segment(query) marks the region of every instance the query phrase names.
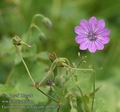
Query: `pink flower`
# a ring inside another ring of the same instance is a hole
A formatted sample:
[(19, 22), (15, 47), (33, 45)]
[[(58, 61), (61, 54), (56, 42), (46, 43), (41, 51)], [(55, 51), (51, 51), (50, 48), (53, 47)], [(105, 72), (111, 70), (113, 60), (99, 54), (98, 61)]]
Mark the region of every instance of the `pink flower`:
[(95, 53), (98, 50), (102, 50), (104, 49), (104, 45), (108, 43), (109, 43), (110, 37), (109, 39), (110, 32), (111, 31), (106, 28), (105, 27), (105, 21), (103, 19), (97, 20), (96, 17), (91, 17), (88, 21), (86, 20), (82, 20), (80, 21), (80, 25), (76, 26), (75, 28), (75, 32), (77, 35), (75, 39), (76, 43), (80, 45), (79, 49), (80, 48), (82, 50), (86, 50), (88, 49), (91, 53)]

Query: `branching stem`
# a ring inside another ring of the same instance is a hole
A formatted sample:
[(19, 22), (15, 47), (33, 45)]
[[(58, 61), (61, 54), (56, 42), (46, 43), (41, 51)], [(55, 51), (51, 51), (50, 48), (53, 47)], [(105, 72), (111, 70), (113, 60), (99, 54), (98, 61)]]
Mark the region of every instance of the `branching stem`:
[(46, 96), (58, 104), (60, 103), (56, 100), (56, 99), (42, 91), (39, 87), (36, 87), (36, 85), (35, 81), (32, 76), (27, 66), (27, 65), (24, 60), (20, 49), (18, 49), (20, 48), (16, 46), (17, 49), (22, 62), (31, 80), (35, 88), (39, 91), (44, 95)]

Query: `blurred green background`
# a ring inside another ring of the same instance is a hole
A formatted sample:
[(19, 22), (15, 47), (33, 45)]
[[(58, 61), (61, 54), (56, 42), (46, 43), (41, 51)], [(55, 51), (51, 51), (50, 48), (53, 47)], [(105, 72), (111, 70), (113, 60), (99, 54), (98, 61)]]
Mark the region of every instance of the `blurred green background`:
[[(0, 85), (0, 94), (1, 94), (7, 91), (8, 93), (10, 88), (6, 90), (5, 85), (6, 83), (14, 85), (16, 84), (18, 89), (19, 85), (21, 79), (26, 72), (20, 61), (16, 56), (15, 50), (12, 44), (11, 40), (13, 36), (17, 35), (21, 37), (31, 44), (32, 48), (29, 50), (24, 49), (25, 52), (24, 55), (31, 71), (37, 76), (35, 80), (39, 79), (37, 77), (43, 77), (37, 74), (43, 74), (46, 67), (46, 63), (48, 63), (46, 53), (55, 51), (57, 55), (61, 57), (65, 57), (69, 59), (73, 62), (78, 62), (79, 60), (78, 56), (79, 48), (75, 42), (75, 38), (74, 27), (79, 23), (82, 18), (88, 19), (92, 16), (96, 16), (98, 19), (101, 18), (105, 19), (107, 27), (112, 31), (110, 36), (111, 40), (109, 44), (105, 46), (105, 49), (94, 54), (91, 54), (87, 51), (80, 51), (82, 56), (87, 56), (86, 61), (86, 66), (93, 66), (96, 70), (97, 76), (96, 74), (97, 83), (101, 83), (101, 85), (108, 87), (104, 91), (107, 98), (106, 102), (108, 106), (107, 108), (113, 109), (107, 112), (120, 112), (120, 0), (0, 0)], [(31, 23), (33, 15), (40, 13), (47, 17), (51, 20), (53, 24), (52, 28), (46, 29), (39, 19), (36, 20), (37, 24), (46, 35), (44, 38), (40, 36), (36, 30), (30, 38), (27, 33)], [(43, 65), (33, 62), (36, 60), (43, 61)], [(10, 77), (12, 73), (12, 78)], [(19, 83), (17, 82), (19, 78)], [(110, 105), (110, 101), (112, 102)], [(15, 64), (14, 62), (15, 59)]]

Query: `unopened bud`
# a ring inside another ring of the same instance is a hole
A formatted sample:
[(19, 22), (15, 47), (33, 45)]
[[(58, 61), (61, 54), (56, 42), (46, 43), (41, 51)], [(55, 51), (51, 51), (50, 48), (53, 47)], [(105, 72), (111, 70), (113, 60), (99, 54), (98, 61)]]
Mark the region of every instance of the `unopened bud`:
[(49, 29), (50, 28), (53, 26), (51, 20), (49, 18), (45, 17), (44, 17), (42, 21), (43, 23), (44, 25), (45, 23), (45, 27), (46, 25)]
[(46, 40), (46, 35), (42, 32), (40, 32), (39, 36), (41, 40)]
[(17, 45), (21, 45), (21, 41), (23, 41), (17, 36), (13, 37), (13, 41), (12, 39), (14, 45), (19, 46)]
[(78, 57), (82, 56), (81, 55), (79, 51), (78, 53)]
[(53, 53), (49, 53), (49, 59), (53, 62), (57, 57), (56, 53), (54, 51)]

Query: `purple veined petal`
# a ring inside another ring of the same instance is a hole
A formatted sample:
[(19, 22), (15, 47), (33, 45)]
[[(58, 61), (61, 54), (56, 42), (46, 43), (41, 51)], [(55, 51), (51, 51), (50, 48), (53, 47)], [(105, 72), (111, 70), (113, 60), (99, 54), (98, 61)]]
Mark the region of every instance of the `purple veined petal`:
[(98, 39), (101, 43), (106, 44), (108, 44), (110, 40), (110, 38), (108, 37), (103, 37), (100, 39)]
[(95, 42), (95, 44), (98, 50), (103, 50), (104, 48), (104, 44), (102, 43), (97, 39)]
[(89, 41), (88, 40), (86, 41), (81, 43), (79, 48), (82, 50), (86, 50), (87, 49), (89, 45)]
[(99, 19), (101, 20), (98, 20), (97, 26), (100, 30), (101, 29), (105, 28), (105, 21), (103, 19)]
[(80, 25), (75, 28), (75, 33), (77, 33), (77, 35), (75, 39), (76, 43), (78, 43), (80, 45), (80, 49), (83, 50), (84, 50), (88, 49), (91, 53), (95, 53), (97, 49), (98, 50), (102, 50), (104, 49), (104, 45), (108, 43), (109, 43), (110, 39), (109, 37), (110, 35), (110, 29), (109, 31), (106, 27), (105, 29), (105, 21), (103, 19), (97, 20), (96, 17), (92, 17), (88, 20), (82, 20), (80, 21)]
[(95, 18), (94, 16), (89, 19), (89, 23), (90, 27), (93, 32), (96, 30), (97, 22), (96, 16)]
[(97, 24), (95, 29), (94, 32), (99, 32), (105, 28), (105, 21), (102, 19), (101, 19), (97, 21)]
[(97, 49), (94, 41), (92, 42), (90, 42), (89, 45), (88, 49), (91, 53), (95, 53)]
[(79, 44), (88, 40), (86, 37), (82, 37), (78, 35), (78, 37), (77, 35), (75, 39), (76, 43), (78, 43)]
[(94, 16), (90, 18), (89, 21), (91, 23), (97, 23), (97, 21), (96, 16), (95, 18)]
[(95, 33), (99, 36), (99, 35), (103, 37), (109, 37), (110, 33), (110, 29), (109, 31), (107, 28), (103, 28), (105, 29), (99, 30)]
[(89, 22), (86, 20), (81, 20), (80, 23), (81, 28), (85, 30), (87, 32), (89, 32), (89, 28), (90, 30), (89, 26)]
[(77, 33), (79, 35), (86, 35), (88, 33), (79, 26), (76, 26), (74, 30), (76, 34)]

